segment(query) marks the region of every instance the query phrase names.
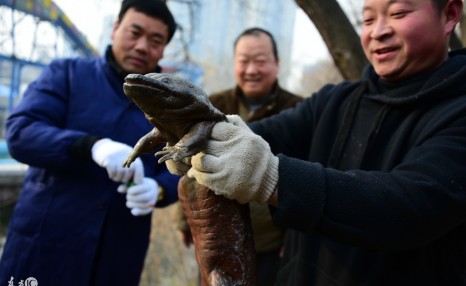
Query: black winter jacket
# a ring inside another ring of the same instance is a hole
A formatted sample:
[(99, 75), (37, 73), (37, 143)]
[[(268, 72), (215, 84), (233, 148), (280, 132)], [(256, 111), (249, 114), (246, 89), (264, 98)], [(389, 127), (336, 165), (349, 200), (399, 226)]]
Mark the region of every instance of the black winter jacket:
[(273, 152), (279, 155), (278, 208), (272, 209), (274, 221), (278, 226), (292, 229), (287, 240), (283, 267), (279, 275), (279, 285), (397, 285), (466, 285), (466, 50), (459, 50), (437, 69), (394, 85), (381, 82), (371, 66), (367, 67), (362, 81), (354, 83), (347, 82), (337, 85), (329, 85), (294, 108), (252, 124), (251, 128), (269, 142)]

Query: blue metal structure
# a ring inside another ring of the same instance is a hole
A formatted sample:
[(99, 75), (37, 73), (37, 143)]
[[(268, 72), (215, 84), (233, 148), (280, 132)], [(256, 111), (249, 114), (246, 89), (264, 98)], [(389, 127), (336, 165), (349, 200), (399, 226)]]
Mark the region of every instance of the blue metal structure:
[[(22, 182), (27, 166), (18, 162), (9, 156), (7, 145), (4, 139), (4, 122), (16, 103), (20, 101), (21, 88), (26, 86), (39, 75), (40, 71), (54, 58), (69, 56), (91, 57), (98, 56), (97, 52), (58, 6), (50, 0), (0, 0), (0, 185), (0, 232), (0, 255), (3, 242), (2, 238), (7, 228), (3, 226), (3, 222), (10, 214), (5, 210), (13, 205), (21, 189)], [(60, 50), (60, 40), (63, 44), (63, 49)]]
[[(54, 58), (61, 56), (57, 50), (57, 37), (54, 42), (49, 43), (47, 54), (54, 54), (50, 56), (43, 56), (39, 55), (35, 58), (32, 57), (34, 50), (45, 49), (37, 44), (38, 38), (38, 27), (40, 23), (47, 23), (56, 30), (56, 35), (61, 31), (74, 52), (80, 56), (85, 57), (91, 57), (98, 56), (98, 53), (78, 30), (62, 10), (52, 0), (0, 0), (0, 8), (3, 8), (3, 13), (0, 13), (0, 19), (4, 22), (1, 26), (7, 29), (3, 34), (3, 41), (0, 37), (0, 47), (4, 46), (4, 49), (0, 49), (0, 79), (4, 80), (1, 84), (9, 88), (9, 93), (7, 103), (0, 101), (0, 110), (9, 113), (12, 109), (18, 96), (20, 95), (20, 85), (26, 83), (22, 72), (24, 67), (34, 67), (40, 70)], [(23, 53), (18, 52), (18, 47), (17, 40), (20, 36), (32, 38), (32, 45), (29, 57)], [(17, 26), (24, 22), (27, 17), (32, 18), (36, 26), (31, 28), (28, 35), (19, 35), (17, 31)], [(6, 48), (7, 43), (11, 44)], [(9, 12), (8, 18), (5, 16)], [(41, 54), (46, 54), (43, 50)]]
[(12, 9), (32, 15), (43, 21), (51, 22), (55, 26), (61, 28), (69, 38), (76, 46), (77, 49), (86, 57), (90, 57), (98, 55), (96, 51), (83, 35), (78, 30), (62, 10), (51, 0), (0, 0), (0, 5), (6, 6)]

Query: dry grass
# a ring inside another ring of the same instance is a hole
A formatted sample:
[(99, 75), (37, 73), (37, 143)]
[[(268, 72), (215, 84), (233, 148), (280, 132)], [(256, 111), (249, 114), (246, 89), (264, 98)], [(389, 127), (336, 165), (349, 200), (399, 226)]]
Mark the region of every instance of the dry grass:
[(140, 286), (196, 286), (198, 277), (198, 268), (194, 256), (194, 247), (186, 248), (181, 241), (179, 234), (175, 227), (173, 218), (176, 210), (176, 206), (172, 205), (164, 208), (154, 210), (151, 237), (151, 242), (145, 263), (144, 272), (143, 270)]

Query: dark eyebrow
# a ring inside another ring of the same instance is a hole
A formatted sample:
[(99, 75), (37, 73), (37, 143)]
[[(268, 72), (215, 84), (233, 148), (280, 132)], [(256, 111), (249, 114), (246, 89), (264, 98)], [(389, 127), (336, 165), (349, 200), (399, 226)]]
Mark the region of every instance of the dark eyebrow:
[(139, 30), (143, 30), (142, 26), (139, 25), (135, 23), (134, 23), (130, 25), (131, 27), (136, 29)]
[[(161, 34), (163, 33), (156, 32), (149, 35), (152, 37), (158, 38), (163, 40), (164, 38), (165, 40), (165, 35)], [(136, 23), (132, 23), (134, 24), (129, 25), (133, 28), (139, 31), (144, 31), (144, 28), (138, 24)]]

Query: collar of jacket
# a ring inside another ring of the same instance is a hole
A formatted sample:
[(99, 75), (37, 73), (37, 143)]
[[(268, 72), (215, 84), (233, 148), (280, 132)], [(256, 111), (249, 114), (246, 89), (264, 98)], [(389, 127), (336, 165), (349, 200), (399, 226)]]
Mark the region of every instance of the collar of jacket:
[[(368, 85), (368, 96), (374, 100), (389, 105), (405, 105), (418, 104), (428, 101), (435, 101), (457, 96), (466, 92), (466, 58), (466, 49), (459, 49), (449, 54), (448, 60), (435, 69), (414, 76), (405, 80), (393, 83), (381, 82), (380, 78), (375, 72), (374, 68), (370, 65), (366, 67), (363, 73), (363, 81), (366, 81)], [(384, 88), (380, 88), (382, 84)]]
[[(273, 85), (269, 94), (258, 100), (254, 101), (248, 99), (244, 94), (244, 93), (238, 85), (236, 86), (235, 91), (238, 97), (243, 103), (246, 106), (252, 111), (260, 110), (264, 108), (272, 109), (275, 105), (276, 99), (280, 90), (278, 83), (278, 80), (276, 80)], [(250, 107), (256, 107), (254, 106), (258, 106), (258, 107), (254, 109)]]

